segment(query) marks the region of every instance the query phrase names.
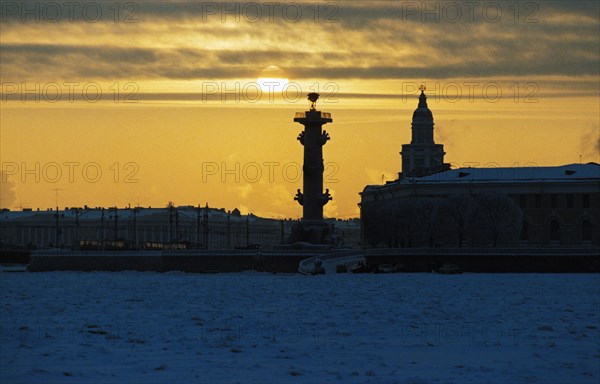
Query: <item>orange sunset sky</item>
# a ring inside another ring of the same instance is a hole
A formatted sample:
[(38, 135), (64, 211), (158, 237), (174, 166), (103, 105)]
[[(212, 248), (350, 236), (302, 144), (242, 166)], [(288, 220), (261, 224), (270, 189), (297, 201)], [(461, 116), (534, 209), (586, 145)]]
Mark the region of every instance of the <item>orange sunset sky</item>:
[[(306, 92), (321, 92), (318, 109), (332, 113), (333, 123), (325, 126), (332, 139), (324, 146), (325, 184), (334, 198), (325, 208), (326, 217), (358, 217), (359, 192), (367, 185), (395, 179), (400, 169), (400, 144), (410, 142), (410, 121), (418, 100), (418, 86), (424, 83), (435, 122), (435, 141), (445, 145), (446, 162), (459, 166), (521, 166), (600, 162), (599, 148), (600, 30), (599, 2), (591, 1), (481, 1), (477, 3), (436, 1), (228, 2), (171, 1), (153, 2), (80, 1), (76, 7), (59, 2), (2, 2), (0, 21), (0, 159), (2, 163), (1, 206), (9, 209), (85, 206), (154, 206), (207, 204), (272, 217), (301, 217), (302, 211), (292, 198), (301, 184), (302, 146), (295, 140), (302, 126), (293, 122), (294, 112), (307, 110)], [(267, 78), (279, 84), (273, 89)]]

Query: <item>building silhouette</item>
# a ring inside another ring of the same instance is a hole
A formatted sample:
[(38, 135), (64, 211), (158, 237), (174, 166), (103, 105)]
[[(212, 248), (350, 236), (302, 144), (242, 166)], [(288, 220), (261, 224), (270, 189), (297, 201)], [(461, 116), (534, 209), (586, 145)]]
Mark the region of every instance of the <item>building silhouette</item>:
[[(169, 247), (169, 244), (183, 244), (189, 248), (212, 249), (224, 249), (244, 248), (250, 246), (260, 246), (264, 249), (269, 249), (287, 240), (297, 220), (264, 218), (251, 214), (243, 215), (236, 209), (230, 212), (222, 208), (216, 208), (185, 206), (172, 206), (161, 208), (141, 207), (101, 208), (97, 207), (67, 208), (63, 210), (34, 210), (10, 211), (5, 209), (0, 212), (0, 248), (4, 246), (14, 246), (41, 249), (52, 247), (77, 248), (82, 244), (89, 247), (100, 247), (103, 242), (106, 248), (126, 247), (136, 249)], [(327, 226), (335, 226), (338, 236), (343, 243), (352, 246), (357, 246), (360, 238), (359, 224), (357, 220), (339, 220), (331, 219), (326, 221)]]
[(511, 246), (528, 247), (600, 247), (600, 165), (595, 163), (540, 167), (468, 168), (450, 169), (448, 164), (443, 163), (443, 146), (433, 142), (433, 115), (427, 106), (424, 89), (421, 89), (418, 106), (413, 115), (412, 142), (402, 146), (402, 169), (397, 180), (381, 185), (367, 185), (361, 193), (361, 214), (363, 244), (374, 246), (401, 247)]
[(398, 177), (422, 176), (449, 169), (450, 165), (444, 163), (444, 151), (443, 144), (436, 144), (434, 141), (434, 122), (433, 115), (427, 104), (427, 98), (425, 94), (425, 86), (420, 87), (421, 92), (417, 109), (413, 113), (411, 129), (412, 135), (411, 143), (402, 145), (402, 151), (400, 152), (402, 160), (402, 170)]

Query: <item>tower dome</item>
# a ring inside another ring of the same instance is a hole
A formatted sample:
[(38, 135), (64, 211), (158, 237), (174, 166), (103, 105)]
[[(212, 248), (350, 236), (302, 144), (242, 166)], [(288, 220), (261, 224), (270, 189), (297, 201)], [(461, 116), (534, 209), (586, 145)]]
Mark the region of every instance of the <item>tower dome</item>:
[(424, 92), (426, 86), (422, 85), (420, 88), (421, 92), (417, 109), (414, 111), (411, 125), (412, 137), (410, 144), (404, 144), (401, 151), (402, 161), (402, 171), (399, 177), (418, 177), (430, 174), (447, 168), (443, 161), (444, 154), (443, 145), (434, 143), (434, 122), (433, 115), (427, 104), (427, 98)]
[(419, 97), (419, 101), (418, 108), (414, 111), (413, 116), (413, 120), (416, 119), (433, 119), (433, 116), (431, 111), (428, 107), (427, 102), (427, 98), (425, 94), (424, 93), (424, 88), (422, 88), (421, 93)]

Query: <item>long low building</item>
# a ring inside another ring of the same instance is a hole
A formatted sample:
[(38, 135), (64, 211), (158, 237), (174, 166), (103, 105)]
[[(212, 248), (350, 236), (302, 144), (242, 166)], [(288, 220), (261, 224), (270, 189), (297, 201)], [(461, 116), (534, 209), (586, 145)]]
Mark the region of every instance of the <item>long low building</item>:
[[(18, 246), (31, 248), (66, 247), (77, 247), (81, 244), (87, 247), (107, 247), (118, 248), (122, 246), (133, 248), (159, 249), (173, 243), (209, 249), (229, 249), (251, 247), (260, 247), (269, 249), (278, 244), (286, 243), (292, 228), (297, 220), (263, 218), (251, 214), (242, 216), (237, 209), (229, 213), (223, 209), (203, 207), (180, 206), (163, 208), (66, 208), (62, 210), (30, 210), (15, 211), (3, 210), (0, 214), (0, 245)], [(335, 242), (356, 247), (360, 238), (358, 220), (340, 220), (330, 219), (327, 223), (334, 228), (336, 236)]]
[(600, 165), (593, 163), (588, 164), (574, 164), (552, 167), (494, 168), (462, 168), (445, 171), (422, 177), (405, 178), (379, 186), (367, 186), (361, 194), (361, 205), (366, 211), (373, 202), (385, 202), (389, 204), (395, 201), (408, 200), (416, 198), (446, 198), (452, 196), (475, 196), (485, 194), (499, 194), (508, 196), (520, 209), (522, 213), (518, 236), (520, 246), (600, 246)]

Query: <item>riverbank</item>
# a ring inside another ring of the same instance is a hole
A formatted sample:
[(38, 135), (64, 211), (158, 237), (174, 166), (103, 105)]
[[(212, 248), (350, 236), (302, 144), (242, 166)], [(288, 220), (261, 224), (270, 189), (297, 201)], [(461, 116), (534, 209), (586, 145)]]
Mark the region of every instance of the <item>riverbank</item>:
[(405, 248), (400, 249), (334, 250), (277, 250), (273, 251), (253, 250), (217, 250), (155, 251), (83, 251), (56, 249), (32, 252), (29, 258), (28, 270), (32, 272), (57, 271), (149, 271), (162, 272), (177, 271), (201, 273), (256, 271), (278, 273), (297, 273), (302, 260), (318, 258), (327, 262), (334, 269), (328, 268), (328, 273), (335, 272), (335, 266), (338, 258), (364, 258), (368, 270), (376, 270), (379, 265), (392, 266), (396, 272), (429, 272), (446, 264), (454, 264), (464, 272), (504, 273), (517, 272), (542, 273), (567, 273), (600, 272), (600, 249), (562, 249), (558, 248), (504, 249), (467, 249), (447, 249)]

